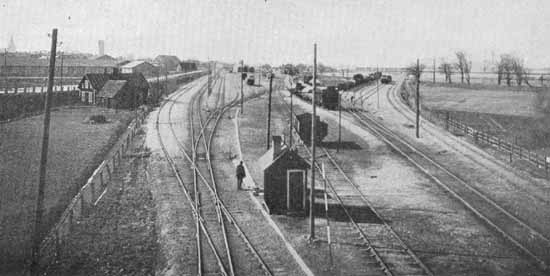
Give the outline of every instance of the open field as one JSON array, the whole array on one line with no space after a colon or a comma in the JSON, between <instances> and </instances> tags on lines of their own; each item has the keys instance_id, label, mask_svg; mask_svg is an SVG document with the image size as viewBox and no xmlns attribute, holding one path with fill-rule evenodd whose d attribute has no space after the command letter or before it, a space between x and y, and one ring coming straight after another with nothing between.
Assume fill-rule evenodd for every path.
<instances>
[{"instance_id":1,"label":"open field","mask_svg":"<svg viewBox=\"0 0 550 276\"><path fill-rule=\"evenodd\" d=\"M52 113L48 159L48 170L45 194L45 209L44 232L53 224L68 202L101 161L104 155L116 141L118 135L124 131L133 113L126 111L118 111L95 107L81 106L57 108ZM31 233L39 166L43 121L43 116L34 116L12 122L0 124L0 191L0 232L4 234L0 240L0 258L15 266L19 266L28 252ZM97 114L105 115L109 122L105 124L91 124L86 122L88 116Z\"/></svg>"},{"instance_id":2,"label":"open field","mask_svg":"<svg viewBox=\"0 0 550 276\"><path fill-rule=\"evenodd\" d=\"M517 91L489 89L471 89L454 87L423 85L421 88L421 93L424 106L433 109L437 109L494 114L518 116L525 116L534 117L541 116L537 111L535 103L536 99L536 92L526 91Z\"/></svg>"},{"instance_id":3,"label":"open field","mask_svg":"<svg viewBox=\"0 0 550 276\"><path fill-rule=\"evenodd\" d=\"M479 130L501 138L542 154L550 154L550 132L547 127L550 122L550 118L542 109L538 95L537 89L524 89L520 91L506 87L498 88L493 86L475 85L469 88L458 85L446 85L429 84L421 86L420 91L421 95L423 112L429 117L430 113L443 120L448 115L452 119L457 120ZM414 89L404 85L409 94L414 96ZM410 103L414 104L414 99L410 99Z\"/></svg>"}]
</instances>

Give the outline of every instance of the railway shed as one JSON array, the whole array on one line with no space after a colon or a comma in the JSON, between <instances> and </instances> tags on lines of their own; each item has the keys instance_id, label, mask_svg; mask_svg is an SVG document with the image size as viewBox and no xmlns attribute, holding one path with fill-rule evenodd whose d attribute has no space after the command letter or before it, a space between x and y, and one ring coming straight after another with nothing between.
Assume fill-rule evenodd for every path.
<instances>
[{"instance_id":1,"label":"railway shed","mask_svg":"<svg viewBox=\"0 0 550 276\"><path fill-rule=\"evenodd\" d=\"M309 163L304 160L298 153L297 150L288 148L282 141L281 136L272 136L272 147L258 160L264 174L264 200L271 214L304 214L306 209L306 199L307 173L310 167Z\"/></svg>"}]
</instances>

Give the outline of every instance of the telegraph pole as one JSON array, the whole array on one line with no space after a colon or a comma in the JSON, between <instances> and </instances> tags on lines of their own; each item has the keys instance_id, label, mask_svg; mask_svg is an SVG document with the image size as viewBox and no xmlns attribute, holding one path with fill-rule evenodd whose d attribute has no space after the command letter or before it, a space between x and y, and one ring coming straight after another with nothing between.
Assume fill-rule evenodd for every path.
<instances>
[{"instance_id":1,"label":"telegraph pole","mask_svg":"<svg viewBox=\"0 0 550 276\"><path fill-rule=\"evenodd\" d=\"M293 142L293 94L291 90L290 93L290 137L289 148L292 148Z\"/></svg>"},{"instance_id":2,"label":"telegraph pole","mask_svg":"<svg viewBox=\"0 0 550 276\"><path fill-rule=\"evenodd\" d=\"M339 111L338 116L338 142L337 151L338 153L341 145L341 110L342 112L341 103L341 94L342 93L338 92L338 107Z\"/></svg>"},{"instance_id":3,"label":"telegraph pole","mask_svg":"<svg viewBox=\"0 0 550 276\"><path fill-rule=\"evenodd\" d=\"M241 61L241 89L240 94L241 94L240 111L242 115L243 113L244 96L243 91L243 74L245 74L244 69L244 63L242 59Z\"/></svg>"},{"instance_id":4,"label":"telegraph pole","mask_svg":"<svg viewBox=\"0 0 550 276\"><path fill-rule=\"evenodd\" d=\"M416 67L417 72L417 76L416 103L416 138L420 138L419 136L419 132L420 114L420 95L419 91L420 77L420 70L419 59L417 59L417 69Z\"/></svg>"},{"instance_id":5,"label":"telegraph pole","mask_svg":"<svg viewBox=\"0 0 550 276\"><path fill-rule=\"evenodd\" d=\"M435 85L435 78L436 66L436 62L434 57L433 62L433 82Z\"/></svg>"},{"instance_id":6,"label":"telegraph pole","mask_svg":"<svg viewBox=\"0 0 550 276\"><path fill-rule=\"evenodd\" d=\"M270 74L269 90L268 105L268 112L267 131L267 140L266 138L267 145L266 145L268 150L270 147L270 139L271 133L270 135L271 129L271 110L272 94L272 90L273 74Z\"/></svg>"},{"instance_id":7,"label":"telegraph pole","mask_svg":"<svg viewBox=\"0 0 550 276\"><path fill-rule=\"evenodd\" d=\"M312 105L311 130L311 168L310 203L309 209L310 223L310 241L315 241L315 235L314 200L315 184L315 161L316 139L316 107L315 103L316 93L317 67L317 45L315 42L314 47L314 53L313 76L313 86L312 101Z\"/></svg>"},{"instance_id":8,"label":"telegraph pole","mask_svg":"<svg viewBox=\"0 0 550 276\"><path fill-rule=\"evenodd\" d=\"M59 52L61 53L61 66L60 77L61 91L65 90L63 88L63 59L64 59L63 55L63 51ZM61 44L60 45L61 47Z\"/></svg>"},{"instance_id":9,"label":"telegraph pole","mask_svg":"<svg viewBox=\"0 0 550 276\"><path fill-rule=\"evenodd\" d=\"M45 109L41 157L39 171L39 179L35 210L35 216L33 236L32 256L31 271L31 275L36 276L40 275L39 266L41 235L41 229L44 200L44 194L46 178L46 170L48 149L50 120L50 110L55 70L56 49L57 43L57 29L53 29L52 34L52 40L50 56L49 73L48 86L45 103Z\"/></svg>"},{"instance_id":10,"label":"telegraph pole","mask_svg":"<svg viewBox=\"0 0 550 276\"><path fill-rule=\"evenodd\" d=\"M4 58L4 68L2 73L4 74L5 86L5 91L7 92L8 87L8 83L7 64L7 57L8 51L7 53L7 48L5 49Z\"/></svg>"},{"instance_id":11,"label":"telegraph pole","mask_svg":"<svg viewBox=\"0 0 550 276\"><path fill-rule=\"evenodd\" d=\"M377 77L376 83L376 87L377 101L377 109L381 108L380 107L379 94L379 82L381 75L378 79ZM379 71L378 65L377 64L377 74Z\"/></svg>"},{"instance_id":12,"label":"telegraph pole","mask_svg":"<svg viewBox=\"0 0 550 276\"><path fill-rule=\"evenodd\" d=\"M209 72L208 70L208 95L211 95L211 77L212 73L211 64L209 60L208 68Z\"/></svg>"}]
</instances>

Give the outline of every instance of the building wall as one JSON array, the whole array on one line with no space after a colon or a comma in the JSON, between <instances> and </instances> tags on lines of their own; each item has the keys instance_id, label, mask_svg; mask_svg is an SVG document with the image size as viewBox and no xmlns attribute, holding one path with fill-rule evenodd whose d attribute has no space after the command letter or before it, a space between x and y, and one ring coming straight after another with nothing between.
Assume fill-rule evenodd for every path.
<instances>
[{"instance_id":1,"label":"building wall","mask_svg":"<svg viewBox=\"0 0 550 276\"><path fill-rule=\"evenodd\" d=\"M152 77L157 75L158 68L150 64L146 63L142 63L138 65L131 68L121 68L121 73L141 73L146 77Z\"/></svg>"},{"instance_id":2,"label":"building wall","mask_svg":"<svg viewBox=\"0 0 550 276\"><path fill-rule=\"evenodd\" d=\"M47 77L49 73L49 66L23 65L10 65L6 66L0 65L0 71L2 76L6 76L10 77L14 76L21 77ZM63 77L79 77L87 73L112 73L114 67L94 66L63 66ZM61 75L61 66L56 64L55 73L56 77Z\"/></svg>"}]
</instances>

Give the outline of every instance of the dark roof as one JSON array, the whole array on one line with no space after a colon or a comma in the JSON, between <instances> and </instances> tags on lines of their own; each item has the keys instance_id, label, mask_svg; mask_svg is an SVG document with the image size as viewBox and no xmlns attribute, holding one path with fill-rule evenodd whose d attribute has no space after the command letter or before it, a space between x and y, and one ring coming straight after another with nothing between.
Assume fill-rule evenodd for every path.
<instances>
[{"instance_id":1,"label":"dark roof","mask_svg":"<svg viewBox=\"0 0 550 276\"><path fill-rule=\"evenodd\" d=\"M122 90L125 85L126 85L127 81L123 80L110 80L105 83L105 84L101 90L98 94L97 97L111 98L114 98L118 92Z\"/></svg>"},{"instance_id":2,"label":"dark roof","mask_svg":"<svg viewBox=\"0 0 550 276\"><path fill-rule=\"evenodd\" d=\"M127 60L123 60L125 61L122 61L116 64L117 67L120 67L127 64L131 62L132 61Z\"/></svg>"},{"instance_id":3,"label":"dark roof","mask_svg":"<svg viewBox=\"0 0 550 276\"><path fill-rule=\"evenodd\" d=\"M145 89L149 88L149 85L142 73L119 73L111 76L111 79L116 80L123 80L127 81L129 86L134 88L138 88Z\"/></svg>"},{"instance_id":4,"label":"dark roof","mask_svg":"<svg viewBox=\"0 0 550 276\"><path fill-rule=\"evenodd\" d=\"M101 90L105 84L110 79L110 75L109 74L99 73L89 73L84 75L83 79L85 78L89 80L93 88L97 90ZM80 83L79 86L80 88Z\"/></svg>"},{"instance_id":5,"label":"dark roof","mask_svg":"<svg viewBox=\"0 0 550 276\"><path fill-rule=\"evenodd\" d=\"M286 146L282 148L280 153L273 159L273 149L271 148L262 156L257 160L259 167L264 171L272 167L277 163L281 162L282 166L290 166L291 163L294 166L291 168L305 169L309 169L311 165L307 161L298 154L296 149L290 149ZM289 161L297 161L293 163Z\"/></svg>"},{"instance_id":6,"label":"dark roof","mask_svg":"<svg viewBox=\"0 0 550 276\"><path fill-rule=\"evenodd\" d=\"M117 60L113 57L108 55L104 55L100 56L94 59L97 60L106 60L115 61Z\"/></svg>"}]
</instances>

